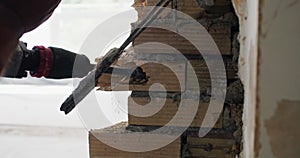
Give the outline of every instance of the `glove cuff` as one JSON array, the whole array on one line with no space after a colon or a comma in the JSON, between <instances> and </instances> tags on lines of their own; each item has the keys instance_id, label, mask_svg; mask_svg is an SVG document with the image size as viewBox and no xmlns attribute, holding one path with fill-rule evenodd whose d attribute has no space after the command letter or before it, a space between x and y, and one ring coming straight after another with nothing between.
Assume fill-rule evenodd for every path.
<instances>
[{"instance_id":1,"label":"glove cuff","mask_svg":"<svg viewBox=\"0 0 300 158\"><path fill-rule=\"evenodd\" d=\"M52 70L53 66L53 58L54 60L53 54L51 50L52 49L46 48L43 46L36 46L32 49L38 49L40 54L40 63L37 71L33 75L33 77L37 77L39 78L44 77L48 77L50 74Z\"/></svg>"}]
</instances>

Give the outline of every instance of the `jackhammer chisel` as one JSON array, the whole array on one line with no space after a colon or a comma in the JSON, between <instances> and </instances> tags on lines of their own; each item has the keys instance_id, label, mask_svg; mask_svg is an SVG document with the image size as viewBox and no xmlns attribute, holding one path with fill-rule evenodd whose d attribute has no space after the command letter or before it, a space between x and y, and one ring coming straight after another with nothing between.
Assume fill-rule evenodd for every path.
<instances>
[{"instance_id":1,"label":"jackhammer chisel","mask_svg":"<svg viewBox=\"0 0 300 158\"><path fill-rule=\"evenodd\" d=\"M88 75L81 80L78 86L66 100L65 100L60 109L62 111L66 114L70 113L76 106L81 101L97 86L98 82L98 78L102 76L103 73L107 71L112 64L118 59L125 49L138 35L144 31L149 24L153 22L154 18L155 20L159 14L163 11L164 7L167 7L172 0L160 0L155 6L154 8L149 11L149 12L142 21L138 24L134 30L126 40L121 46L120 48L116 48L111 50L104 56L102 61L98 63L95 69L91 71Z\"/></svg>"}]
</instances>

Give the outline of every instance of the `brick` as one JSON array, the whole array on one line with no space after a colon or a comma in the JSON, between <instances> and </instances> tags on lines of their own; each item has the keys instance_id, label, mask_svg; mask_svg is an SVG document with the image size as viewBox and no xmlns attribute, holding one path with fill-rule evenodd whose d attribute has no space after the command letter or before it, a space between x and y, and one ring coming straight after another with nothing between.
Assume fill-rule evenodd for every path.
<instances>
[{"instance_id":1,"label":"brick","mask_svg":"<svg viewBox=\"0 0 300 158\"><path fill-rule=\"evenodd\" d=\"M156 97L151 98L149 97L133 97L129 97L128 105L129 117L128 115L130 125L136 125L159 126L164 126L172 120L178 111L179 103L181 101L174 101L174 98L166 98L166 101L164 102L164 98ZM193 127L201 127L203 119L207 114L208 103L201 103L197 102L193 99L184 99L182 102L182 106L187 108L187 110L178 114L180 119L176 120L176 124L171 124L168 126L173 126L184 127L188 126ZM213 128L222 128L222 113L219 119L217 114L212 113L207 115L218 121ZM193 120L190 125L186 124L187 120L191 117L191 115L194 111L194 106L191 105L198 105L198 110ZM157 113L151 114L152 110L156 112L155 108L162 106L162 107ZM146 111L150 113L148 117L139 117L145 114ZM148 105L147 106L147 109L140 107L136 109L136 105L143 106ZM151 104L147 105L149 102L151 101ZM138 116L136 114L142 114Z\"/></svg>"},{"instance_id":2,"label":"brick","mask_svg":"<svg viewBox=\"0 0 300 158\"><path fill-rule=\"evenodd\" d=\"M197 0L185 0L183 1L178 1L178 8L177 10L186 14L192 17L193 18L197 19L204 13L204 9L199 6L197 2Z\"/></svg>"},{"instance_id":3,"label":"brick","mask_svg":"<svg viewBox=\"0 0 300 158\"><path fill-rule=\"evenodd\" d=\"M199 157L204 158L235 158L236 155L234 151L235 145L235 140L231 139L208 138L203 138L187 136L187 150L189 151L190 157L195 157L195 158Z\"/></svg>"},{"instance_id":4,"label":"brick","mask_svg":"<svg viewBox=\"0 0 300 158\"><path fill-rule=\"evenodd\" d=\"M169 46L177 50L182 54L193 54L200 55L199 51L191 42L192 40L197 42L203 54L217 54L216 48L218 48L222 55L232 55L231 50L231 25L227 23L223 23L215 25L203 25L206 30L202 29L203 32L199 32L199 25L191 24L187 21L179 21L177 26L174 22L166 21L159 21L155 25L164 27L164 29L158 28L148 28L137 37L133 42L134 49L136 53L175 53L176 51L169 49L165 47L155 47L151 45L140 45L143 44L153 42L164 44ZM173 28L169 30L174 30L178 29L178 32L172 32L167 29ZM186 36L190 39L185 39L182 35ZM210 40L209 35L213 38ZM215 42L217 47L213 43L211 42Z\"/></svg>"},{"instance_id":5,"label":"brick","mask_svg":"<svg viewBox=\"0 0 300 158\"><path fill-rule=\"evenodd\" d=\"M105 142L111 142L113 137L120 139L117 141L124 141L120 138L130 135L133 137L135 136L135 132L131 132L126 130L126 125L122 124L120 124L104 129L100 130L96 130L89 132L89 142L90 158L116 158L114 157L123 158L151 158L155 157L160 158L180 158L181 150L181 137L177 138L176 140L164 147L152 151L144 152L130 152L119 150L106 144L96 138L100 136L105 135L103 138ZM124 143L127 147L131 147L133 148L137 145L135 139L128 139L123 142L117 142L120 143ZM159 136L163 138L168 137L172 134L158 133L153 134L147 133L143 135L151 136L155 136L155 137ZM151 139L152 143L159 144L163 140L157 139Z\"/></svg>"},{"instance_id":6,"label":"brick","mask_svg":"<svg viewBox=\"0 0 300 158\"><path fill-rule=\"evenodd\" d=\"M202 58L189 59L189 60L176 59L176 57L167 54L161 55L150 54L149 57L147 53L142 55L146 56L141 59L134 59L133 61L136 65L140 65L143 70L149 78L147 83L143 84L134 84L129 82L130 75L118 75L104 74L100 77L98 86L103 90L112 91L110 90L117 91L131 90L134 91L148 91L151 86L156 83L163 85L167 92L182 92L186 90L191 90L211 87L211 78L210 73L216 77L214 79L221 84L227 84L220 81L232 80L237 78L237 72L236 67L233 62L231 58L224 56L223 60L219 61L211 57L206 61ZM208 69L207 62L212 62L214 66L224 63L226 75L219 68L213 67L213 69L209 71ZM154 61L163 58L169 59L171 61ZM124 68L131 68L126 65L120 67ZM163 89L156 89L156 91L163 91ZM187 61L192 67L186 65ZM195 73L196 77L193 77L193 73ZM111 86L111 82L115 83ZM198 83L199 87L196 87Z\"/></svg>"},{"instance_id":7,"label":"brick","mask_svg":"<svg viewBox=\"0 0 300 158\"><path fill-rule=\"evenodd\" d=\"M190 60L190 65L193 67L187 66L187 80L186 89L188 90L192 90L196 88L197 82L200 87L200 89L203 88L210 88L211 86L211 78L210 73L214 75L215 76L214 78L218 85L219 84L228 84L223 82L223 81L227 82L227 80L232 80L237 78L237 71L235 66L231 59L223 56L223 60L219 61L217 59L211 58L207 59L205 63L204 59L200 60ZM218 64L222 64L223 63L225 67L225 73L227 74L222 73L224 72L218 68ZM211 62L213 66L211 70L208 69L207 62ZM192 77L194 73L196 74L197 78Z\"/></svg>"},{"instance_id":8,"label":"brick","mask_svg":"<svg viewBox=\"0 0 300 158\"><path fill-rule=\"evenodd\" d=\"M165 90L171 92L185 91L185 72L186 66L185 62L165 62L157 63L139 60L137 62L149 78L148 77L148 82L144 84L129 84L129 80L130 76L125 76L106 74L99 78L99 82L98 86L103 90L107 90L120 91L124 90L145 91L149 91L150 87L155 83L159 83L164 86ZM151 90L161 91L165 91L162 88L156 89L155 88ZM115 85L111 86L111 81L114 81ZM182 84L179 83L181 82Z\"/></svg>"},{"instance_id":9,"label":"brick","mask_svg":"<svg viewBox=\"0 0 300 158\"><path fill-rule=\"evenodd\" d=\"M186 0L182 1L178 1L177 6L177 10L186 14L192 17L193 18L198 18L204 13L204 9L199 6L196 0ZM155 6L159 0L138 0L140 1L136 1L133 6L134 7L136 8L138 13L139 19L143 18L149 11L144 9L145 6ZM170 12L166 12L159 18L166 18ZM168 7L168 8L172 8L172 3L170 3Z\"/></svg>"}]
</instances>

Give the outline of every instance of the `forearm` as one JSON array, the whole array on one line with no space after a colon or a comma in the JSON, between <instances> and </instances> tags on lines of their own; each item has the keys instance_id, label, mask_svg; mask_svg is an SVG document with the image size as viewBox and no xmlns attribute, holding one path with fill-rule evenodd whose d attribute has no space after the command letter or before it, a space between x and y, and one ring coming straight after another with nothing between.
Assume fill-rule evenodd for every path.
<instances>
[{"instance_id":1,"label":"forearm","mask_svg":"<svg viewBox=\"0 0 300 158\"><path fill-rule=\"evenodd\" d=\"M55 9L59 4L61 0L5 0L1 0L0 3L0 75L2 75L11 55L14 51L17 45L19 39L23 34L32 30L37 27L49 18Z\"/></svg>"},{"instance_id":2,"label":"forearm","mask_svg":"<svg viewBox=\"0 0 300 158\"><path fill-rule=\"evenodd\" d=\"M0 3L0 74L2 74L4 70L5 66L8 62L11 55L14 51L15 50L18 43L18 39L22 36L24 29L21 24L14 12L4 6Z\"/></svg>"}]
</instances>

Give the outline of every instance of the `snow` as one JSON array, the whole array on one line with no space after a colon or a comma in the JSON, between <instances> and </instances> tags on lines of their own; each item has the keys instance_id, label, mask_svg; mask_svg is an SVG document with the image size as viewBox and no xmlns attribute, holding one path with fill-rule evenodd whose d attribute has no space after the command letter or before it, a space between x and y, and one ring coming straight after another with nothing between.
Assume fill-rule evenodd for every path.
<instances>
[{"instance_id":1,"label":"snow","mask_svg":"<svg viewBox=\"0 0 300 158\"><path fill-rule=\"evenodd\" d=\"M0 95L1 102L0 107L0 152L1 158L16 158L23 157L28 158L49 157L64 157L83 158L88 158L87 132L76 113L73 113L69 116L65 116L59 112L59 107L61 103L72 91L71 80L65 80L57 81L42 79L39 80L31 78L23 79L9 79L1 78Z\"/></svg>"},{"instance_id":2,"label":"snow","mask_svg":"<svg viewBox=\"0 0 300 158\"><path fill-rule=\"evenodd\" d=\"M13 79L1 78L0 81L1 84L0 89L0 98L2 101L0 107L1 108L0 115L0 124L30 125L33 126L54 126L83 128L79 118L73 112L70 116L66 117L61 113L59 113L59 106L63 101L72 91L72 84L73 80L70 79L66 80L52 80L33 78L17 79Z\"/></svg>"},{"instance_id":3,"label":"snow","mask_svg":"<svg viewBox=\"0 0 300 158\"><path fill-rule=\"evenodd\" d=\"M86 130L81 129L66 129L41 127L15 126L0 126L0 132L1 148L0 150L1 158L18 158L22 157L29 158L51 158L55 157L76 158L88 158L88 148L87 143L88 138Z\"/></svg>"},{"instance_id":4,"label":"snow","mask_svg":"<svg viewBox=\"0 0 300 158\"><path fill-rule=\"evenodd\" d=\"M1 158L11 158L26 157L30 158L49 157L63 157L82 158L88 157L88 144L87 133L92 128L103 128L127 119L126 112L123 111L127 104L127 98L130 92L119 92L115 94L102 92L91 92L98 98L86 99L80 104L80 110L75 110L67 116L59 110L61 104L71 93L73 89L78 83L79 79L53 80L42 78L41 79L29 77L30 78L17 79L0 78L0 100L2 100L0 107L0 152ZM97 108L96 111L90 108L91 105ZM120 109L120 104L124 107ZM101 104L97 103L100 99Z\"/></svg>"}]
</instances>

